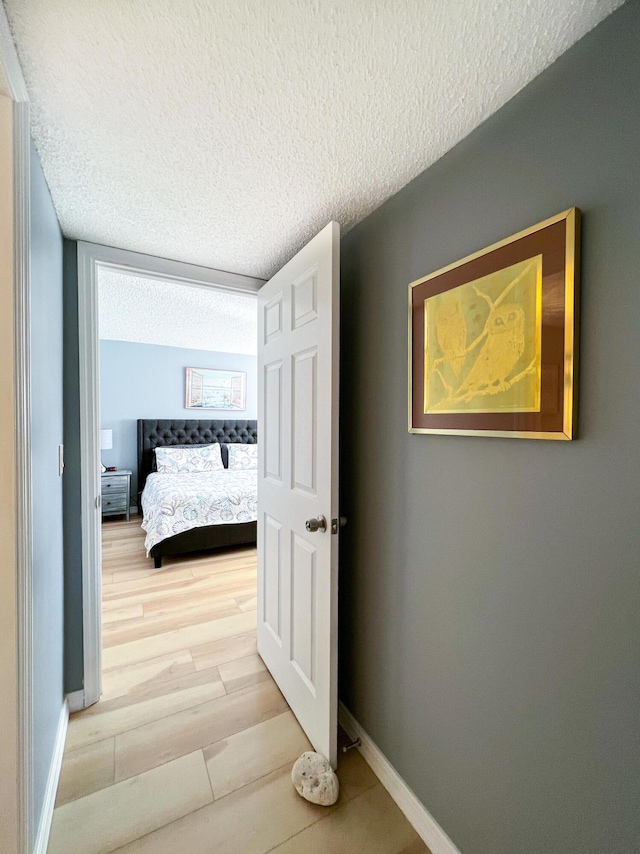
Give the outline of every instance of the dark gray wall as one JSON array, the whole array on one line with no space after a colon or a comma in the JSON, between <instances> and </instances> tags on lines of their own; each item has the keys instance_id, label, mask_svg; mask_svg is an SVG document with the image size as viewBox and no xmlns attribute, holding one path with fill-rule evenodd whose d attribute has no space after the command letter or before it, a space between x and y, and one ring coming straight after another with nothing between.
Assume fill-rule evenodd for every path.
<instances>
[{"instance_id":1,"label":"dark gray wall","mask_svg":"<svg viewBox=\"0 0 640 854\"><path fill-rule=\"evenodd\" d=\"M113 429L113 449L104 451L101 455L104 465L133 470L131 496L137 496L137 419L149 417L195 419L203 417L215 419L240 418L257 419L257 357L253 356L182 348L115 340L101 340L100 345L100 387L101 427ZM185 408L185 370L186 366L246 371L247 375L247 411L231 413L227 410L196 411Z\"/></svg>"},{"instance_id":2,"label":"dark gray wall","mask_svg":"<svg viewBox=\"0 0 640 854\"><path fill-rule=\"evenodd\" d=\"M64 426L65 448L64 504L65 581L65 689L68 693L81 690L83 686L83 632L81 512L80 441L79 388L79 363L77 242L64 239Z\"/></svg>"},{"instance_id":3,"label":"dark gray wall","mask_svg":"<svg viewBox=\"0 0 640 854\"><path fill-rule=\"evenodd\" d=\"M31 337L32 462L33 552L33 710L35 822L37 828L42 808L64 696L63 676L64 568L63 541L63 485L58 470L58 446L63 443L63 357L62 236L37 153L32 143L31 154L31 223L30 257Z\"/></svg>"},{"instance_id":4,"label":"dark gray wall","mask_svg":"<svg viewBox=\"0 0 640 854\"><path fill-rule=\"evenodd\" d=\"M343 241L342 306L342 508L350 523L343 533L341 560L341 698L464 854L628 854L640 850L640 500L640 3L630 2L594 30L467 139L347 235ZM583 210L580 438L573 443L417 435L407 433L407 283L575 204Z\"/></svg>"}]
</instances>

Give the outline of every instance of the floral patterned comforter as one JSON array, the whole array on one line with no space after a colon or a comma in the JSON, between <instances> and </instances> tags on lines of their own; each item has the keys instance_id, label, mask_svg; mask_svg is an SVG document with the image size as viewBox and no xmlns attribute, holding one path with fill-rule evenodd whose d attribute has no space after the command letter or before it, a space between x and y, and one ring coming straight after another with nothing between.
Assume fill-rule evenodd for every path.
<instances>
[{"instance_id":1,"label":"floral patterned comforter","mask_svg":"<svg viewBox=\"0 0 640 854\"><path fill-rule=\"evenodd\" d=\"M143 511L142 527L146 533L145 545L148 554L153 546L164 539L190 529L204 526L255 521L257 517L257 470L243 471L228 471L220 471L176 474L152 473L148 476L141 498Z\"/></svg>"}]
</instances>

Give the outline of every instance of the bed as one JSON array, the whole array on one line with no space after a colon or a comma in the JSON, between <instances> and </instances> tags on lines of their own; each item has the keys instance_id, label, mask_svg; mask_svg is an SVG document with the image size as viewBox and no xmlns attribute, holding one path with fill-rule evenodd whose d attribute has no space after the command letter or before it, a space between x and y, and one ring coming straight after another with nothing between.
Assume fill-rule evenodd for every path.
<instances>
[{"instance_id":1,"label":"bed","mask_svg":"<svg viewBox=\"0 0 640 854\"><path fill-rule=\"evenodd\" d=\"M220 444L224 466L228 463L227 444L257 444L257 422L253 420L170 420L140 419L137 423L138 447L138 507L143 516L143 526L147 532L147 548L156 568L161 568L163 557L231 546L255 543L257 526L253 502L250 497L250 476L233 478L221 471L219 477L208 478L215 484L213 495L205 491L206 476L199 479L193 475L169 475L163 484L155 468L155 448L172 446L179 447ZM186 514L184 508L189 498L199 500L190 502L203 511L195 513L191 508ZM230 500L224 501L224 486L236 490ZM176 507L180 514L179 522L174 521ZM203 524L207 517L215 524ZM215 511L210 507L209 503L215 504ZM176 492L176 487L180 488L180 497ZM190 521L189 516L197 517Z\"/></svg>"}]
</instances>

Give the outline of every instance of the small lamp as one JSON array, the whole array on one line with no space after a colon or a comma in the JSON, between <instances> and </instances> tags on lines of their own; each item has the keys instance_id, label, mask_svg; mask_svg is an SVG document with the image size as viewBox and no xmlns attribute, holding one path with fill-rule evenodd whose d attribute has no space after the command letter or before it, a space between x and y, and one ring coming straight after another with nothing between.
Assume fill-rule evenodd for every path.
<instances>
[{"instance_id":1,"label":"small lamp","mask_svg":"<svg viewBox=\"0 0 640 854\"><path fill-rule=\"evenodd\" d=\"M100 451L113 449L113 433L112 429L100 429ZM101 470L103 474L106 470L106 467L101 462Z\"/></svg>"}]
</instances>

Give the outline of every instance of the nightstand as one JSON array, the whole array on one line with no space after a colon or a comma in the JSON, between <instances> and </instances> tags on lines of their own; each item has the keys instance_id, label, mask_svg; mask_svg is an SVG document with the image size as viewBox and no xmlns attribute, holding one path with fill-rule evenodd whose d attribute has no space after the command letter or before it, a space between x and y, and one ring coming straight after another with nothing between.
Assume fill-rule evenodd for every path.
<instances>
[{"instance_id":1,"label":"nightstand","mask_svg":"<svg viewBox=\"0 0 640 854\"><path fill-rule=\"evenodd\" d=\"M130 515L130 490L131 476L132 472L129 470L118 470L120 471L102 473L101 478L101 489L102 517L126 514L127 521L129 521Z\"/></svg>"}]
</instances>

